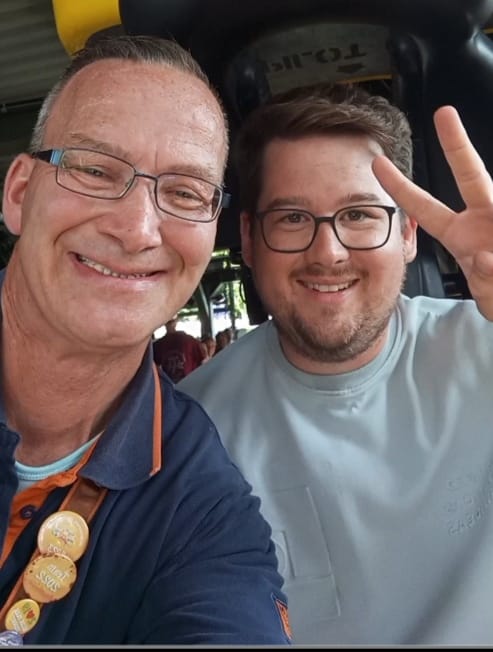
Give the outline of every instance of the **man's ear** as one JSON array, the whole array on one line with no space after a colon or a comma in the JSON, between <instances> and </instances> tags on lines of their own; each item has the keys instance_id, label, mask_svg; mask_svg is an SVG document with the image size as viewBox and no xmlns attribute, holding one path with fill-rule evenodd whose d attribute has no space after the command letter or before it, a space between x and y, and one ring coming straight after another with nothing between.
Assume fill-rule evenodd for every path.
<instances>
[{"instance_id":1,"label":"man's ear","mask_svg":"<svg viewBox=\"0 0 493 652\"><path fill-rule=\"evenodd\" d=\"M252 256L253 222L253 218L248 212L242 211L240 215L241 250L244 263L249 267L251 267Z\"/></svg>"},{"instance_id":2,"label":"man's ear","mask_svg":"<svg viewBox=\"0 0 493 652\"><path fill-rule=\"evenodd\" d=\"M25 193L30 176L35 163L34 159L26 153L17 156L10 165L5 178L3 193L2 211L5 223L10 232L16 235L20 235L22 227L22 207Z\"/></svg>"},{"instance_id":3,"label":"man's ear","mask_svg":"<svg viewBox=\"0 0 493 652\"><path fill-rule=\"evenodd\" d=\"M417 221L407 216L406 216L402 231L405 261L406 263L410 263L415 259L417 252Z\"/></svg>"}]
</instances>

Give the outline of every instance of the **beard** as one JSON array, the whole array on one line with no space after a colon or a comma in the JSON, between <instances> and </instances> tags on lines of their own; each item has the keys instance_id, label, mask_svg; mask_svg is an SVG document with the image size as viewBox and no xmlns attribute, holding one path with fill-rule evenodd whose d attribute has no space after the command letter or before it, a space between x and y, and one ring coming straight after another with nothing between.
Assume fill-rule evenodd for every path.
<instances>
[{"instance_id":1,"label":"beard","mask_svg":"<svg viewBox=\"0 0 493 652\"><path fill-rule=\"evenodd\" d=\"M404 264L400 284L394 284L394 292L390 292L388 287L368 300L364 301L358 311L349 316L330 306L323 306L318 309L316 316L305 314L303 307L285 303L267 306L278 331L281 340L288 341L299 356L311 361L325 363L344 363L355 359L369 349L385 332L405 281L406 269Z\"/></svg>"},{"instance_id":2,"label":"beard","mask_svg":"<svg viewBox=\"0 0 493 652\"><path fill-rule=\"evenodd\" d=\"M343 324L334 329L333 325L339 321L337 316L328 311L321 317L320 324L315 324L305 319L298 311L294 310L284 313L279 313L272 318L282 339L288 340L299 355L314 362L333 363L339 363L353 360L370 348L380 337L387 327L397 300L383 312L367 312L354 316L350 321Z\"/></svg>"}]
</instances>

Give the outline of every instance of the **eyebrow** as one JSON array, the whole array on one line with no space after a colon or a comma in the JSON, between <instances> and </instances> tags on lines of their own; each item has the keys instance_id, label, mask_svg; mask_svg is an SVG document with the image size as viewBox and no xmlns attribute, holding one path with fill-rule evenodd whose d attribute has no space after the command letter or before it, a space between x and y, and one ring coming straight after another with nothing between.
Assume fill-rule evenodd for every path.
<instances>
[{"instance_id":1,"label":"eyebrow","mask_svg":"<svg viewBox=\"0 0 493 652\"><path fill-rule=\"evenodd\" d=\"M383 202L382 198L377 195L373 193L351 193L346 195L342 198L342 202L345 203L352 204L370 202Z\"/></svg>"},{"instance_id":2,"label":"eyebrow","mask_svg":"<svg viewBox=\"0 0 493 652\"><path fill-rule=\"evenodd\" d=\"M78 146L96 150L108 154L116 156L125 160L128 156L128 152L119 146L105 141L97 140L76 132L69 133L70 147L76 147Z\"/></svg>"},{"instance_id":3,"label":"eyebrow","mask_svg":"<svg viewBox=\"0 0 493 652\"><path fill-rule=\"evenodd\" d=\"M69 147L83 147L95 150L118 157L130 163L131 157L128 151L116 144L100 140L95 139L79 133L74 132L69 134L70 143ZM198 177L215 184L221 185L221 181L217 181L217 172L207 166L201 166L185 163L179 163L174 165L168 170L160 172L157 174L170 173L183 174Z\"/></svg>"},{"instance_id":4,"label":"eyebrow","mask_svg":"<svg viewBox=\"0 0 493 652\"><path fill-rule=\"evenodd\" d=\"M276 198L270 202L267 207L269 209L292 207L308 208L311 202L304 196L288 196ZM370 202L383 202L382 198L372 193L349 193L340 198L336 203L341 206L353 205Z\"/></svg>"},{"instance_id":5,"label":"eyebrow","mask_svg":"<svg viewBox=\"0 0 493 652\"><path fill-rule=\"evenodd\" d=\"M308 203L305 197L291 196L285 197L278 197L268 203L267 208L271 209L295 206L306 207Z\"/></svg>"}]
</instances>

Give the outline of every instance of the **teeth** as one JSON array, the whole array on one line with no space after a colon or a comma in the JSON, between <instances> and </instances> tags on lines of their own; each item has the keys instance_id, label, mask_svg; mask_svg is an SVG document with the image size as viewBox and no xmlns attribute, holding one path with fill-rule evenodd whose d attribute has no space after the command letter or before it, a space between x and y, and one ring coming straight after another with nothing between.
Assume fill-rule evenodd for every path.
<instances>
[{"instance_id":1,"label":"teeth","mask_svg":"<svg viewBox=\"0 0 493 652\"><path fill-rule=\"evenodd\" d=\"M78 254L78 260L85 265L106 276L111 276L116 278L127 279L135 279L144 278L150 276L150 274L128 274L128 275L117 273L103 265L85 257Z\"/></svg>"},{"instance_id":2,"label":"teeth","mask_svg":"<svg viewBox=\"0 0 493 652\"><path fill-rule=\"evenodd\" d=\"M304 284L309 288L316 291L324 293L336 292L347 289L351 284L351 282L346 282L348 283L337 285L333 285L313 283L308 283Z\"/></svg>"}]
</instances>

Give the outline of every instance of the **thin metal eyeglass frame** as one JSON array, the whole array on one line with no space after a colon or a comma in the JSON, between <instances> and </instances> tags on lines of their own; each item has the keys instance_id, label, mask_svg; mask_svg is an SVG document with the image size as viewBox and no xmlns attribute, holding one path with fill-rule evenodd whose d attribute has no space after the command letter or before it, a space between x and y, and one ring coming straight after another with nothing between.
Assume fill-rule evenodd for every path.
<instances>
[{"instance_id":1,"label":"thin metal eyeglass frame","mask_svg":"<svg viewBox=\"0 0 493 652\"><path fill-rule=\"evenodd\" d=\"M170 172L157 175L153 175L139 171L130 163L124 159L108 153L88 148L76 147L68 147L66 148L56 148L32 152L31 157L45 162L50 164L56 168L56 173L55 180L59 186L73 193L85 196L112 201L120 199L126 195L133 185L137 177L147 178L154 181L154 194L156 206L164 213L185 221L200 223L209 223L215 221L218 217L222 209L229 206L231 195L225 192L223 188L209 181L193 175ZM107 156L123 163L133 170L133 175L122 192L117 196L107 197L79 191L75 190L64 185L59 180L59 172L63 156L66 151L79 151L79 150ZM177 215L161 207L158 200L157 185L160 177L165 175L181 177L187 177L199 180L212 186L219 191L220 197L215 211L211 218L206 220L198 220Z\"/></svg>"},{"instance_id":2,"label":"thin metal eyeglass frame","mask_svg":"<svg viewBox=\"0 0 493 652\"><path fill-rule=\"evenodd\" d=\"M308 250L312 245L318 232L320 224L328 222L331 226L339 243L348 250L367 251L378 249L382 247L388 242L392 227L392 216L399 210L399 206L390 206L374 204L361 204L343 207L337 211L331 216L316 216L306 210L285 208L279 208L256 212L255 217L259 220L263 239L267 247L271 250L280 253L299 253ZM346 245L341 239L337 231L336 224L337 215L349 209L365 208L366 207L372 207L384 209L388 213L389 220L387 236L382 243L376 246L368 247L355 247ZM272 247L268 242L264 229L264 219L265 215L275 212L284 212L291 211L309 216L314 221L314 226L312 238L305 247L296 249L280 249Z\"/></svg>"}]
</instances>

